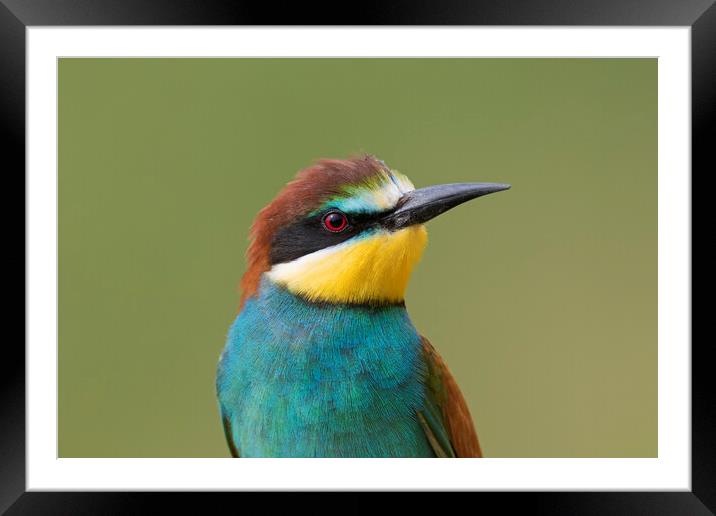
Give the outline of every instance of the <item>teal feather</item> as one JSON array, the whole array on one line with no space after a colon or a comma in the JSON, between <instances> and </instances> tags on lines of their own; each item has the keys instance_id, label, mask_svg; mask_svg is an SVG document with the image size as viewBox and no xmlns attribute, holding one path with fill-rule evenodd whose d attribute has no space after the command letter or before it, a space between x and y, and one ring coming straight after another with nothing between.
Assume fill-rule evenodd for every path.
<instances>
[{"instance_id":1,"label":"teal feather","mask_svg":"<svg viewBox=\"0 0 716 516\"><path fill-rule=\"evenodd\" d=\"M433 402L426 397L425 385L427 370L420 337L410 320L404 306L393 305L376 307L309 303L263 277L257 295L247 301L231 327L218 369L217 386L220 407L230 441L242 457L435 457L434 452L418 419L417 412L426 413L439 440L444 440L446 433Z\"/></svg>"}]
</instances>

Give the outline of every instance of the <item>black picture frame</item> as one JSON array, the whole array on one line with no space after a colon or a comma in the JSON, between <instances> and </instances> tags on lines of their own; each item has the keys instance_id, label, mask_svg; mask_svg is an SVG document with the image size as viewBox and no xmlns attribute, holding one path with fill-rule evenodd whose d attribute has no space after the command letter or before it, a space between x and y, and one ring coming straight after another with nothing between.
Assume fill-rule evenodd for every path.
<instances>
[{"instance_id":1,"label":"black picture frame","mask_svg":"<svg viewBox=\"0 0 716 516\"><path fill-rule=\"evenodd\" d=\"M713 0L505 0L365 1L355 5L327 6L285 1L280 4L239 1L149 0L0 0L0 105L5 178L21 181L20 190L24 192L25 162L25 29L32 26L137 25L454 25L690 26L692 41L692 170L703 176L716 170L711 138L716 110L716 7ZM480 504L490 499L505 508L540 514L679 514L716 514L716 419L715 384L707 356L710 343L703 340L692 340L692 492L586 492L474 493ZM25 492L25 344L6 338L2 350L0 387L0 512L11 514L134 514L152 511L150 501L160 501L167 512L173 504L185 504L188 495L173 493L95 493ZM370 494L354 495L342 502L342 510L371 509ZM195 494L205 503L217 496L223 505L231 503L228 497L250 496L246 493ZM24 267L25 253L11 252L8 272ZM18 190L6 188L6 199L12 198ZM412 500L427 504L423 496L414 493ZM292 497L294 505L306 503ZM6 221L13 220L7 207Z\"/></svg>"}]
</instances>

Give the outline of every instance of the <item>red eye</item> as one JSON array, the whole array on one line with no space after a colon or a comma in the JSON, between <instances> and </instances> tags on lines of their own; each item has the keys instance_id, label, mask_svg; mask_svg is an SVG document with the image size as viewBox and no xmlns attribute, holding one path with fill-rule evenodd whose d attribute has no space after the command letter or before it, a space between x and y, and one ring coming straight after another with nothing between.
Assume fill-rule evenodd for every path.
<instances>
[{"instance_id":1,"label":"red eye","mask_svg":"<svg viewBox=\"0 0 716 516\"><path fill-rule=\"evenodd\" d=\"M347 219L346 215L341 212L334 211L327 214L323 217L323 224L326 229L332 232L341 232L346 228L347 224Z\"/></svg>"}]
</instances>

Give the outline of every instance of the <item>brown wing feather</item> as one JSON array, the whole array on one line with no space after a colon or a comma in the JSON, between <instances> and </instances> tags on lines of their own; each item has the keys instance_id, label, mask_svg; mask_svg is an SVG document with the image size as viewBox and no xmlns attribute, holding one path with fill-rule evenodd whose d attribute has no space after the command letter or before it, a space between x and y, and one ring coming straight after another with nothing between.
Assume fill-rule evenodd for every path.
<instances>
[{"instance_id":1,"label":"brown wing feather","mask_svg":"<svg viewBox=\"0 0 716 516\"><path fill-rule=\"evenodd\" d=\"M482 452L469 409L456 381L442 358L426 338L422 337L424 354L428 365L430 378L428 384L428 388L433 390L441 408L442 418L456 456L461 457L482 457Z\"/></svg>"}]
</instances>

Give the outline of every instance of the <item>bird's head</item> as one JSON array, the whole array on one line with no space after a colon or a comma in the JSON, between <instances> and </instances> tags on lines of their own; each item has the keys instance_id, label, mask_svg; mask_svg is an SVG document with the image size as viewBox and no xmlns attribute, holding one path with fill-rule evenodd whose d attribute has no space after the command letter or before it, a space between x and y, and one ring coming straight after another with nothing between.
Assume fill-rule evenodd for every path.
<instances>
[{"instance_id":1,"label":"bird's head","mask_svg":"<svg viewBox=\"0 0 716 516\"><path fill-rule=\"evenodd\" d=\"M251 242L248 252L248 268L242 279L242 303L257 292L262 274L297 295L312 301L335 303L370 304L402 303L411 271L419 259L427 242L427 233L423 224L434 217L466 201L491 193L507 189L510 185L490 183L470 183L438 185L416 190L408 178L371 155L345 160L321 160L314 165L299 172L294 180L287 184L274 200L259 212L251 228Z\"/></svg>"}]
</instances>

